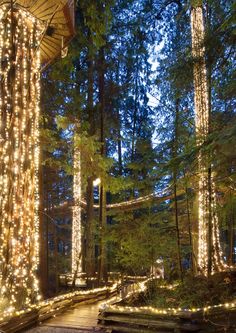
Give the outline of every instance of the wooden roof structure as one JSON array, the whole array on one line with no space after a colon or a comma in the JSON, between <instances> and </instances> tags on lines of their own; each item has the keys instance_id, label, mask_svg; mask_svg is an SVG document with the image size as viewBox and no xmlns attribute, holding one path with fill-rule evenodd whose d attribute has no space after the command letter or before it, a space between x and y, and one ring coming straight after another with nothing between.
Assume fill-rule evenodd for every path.
<instances>
[{"instance_id":1,"label":"wooden roof structure","mask_svg":"<svg viewBox=\"0 0 236 333\"><path fill-rule=\"evenodd\" d=\"M13 0L14 5L19 7L25 10L31 14L37 19L41 22L44 28L42 34L42 40L40 41L41 61L43 65L47 65L49 63L54 59L61 54L62 49L65 48L73 36L75 32L74 17L74 0ZM12 1L0 0L0 5L7 2L11 3Z\"/></svg>"}]
</instances>

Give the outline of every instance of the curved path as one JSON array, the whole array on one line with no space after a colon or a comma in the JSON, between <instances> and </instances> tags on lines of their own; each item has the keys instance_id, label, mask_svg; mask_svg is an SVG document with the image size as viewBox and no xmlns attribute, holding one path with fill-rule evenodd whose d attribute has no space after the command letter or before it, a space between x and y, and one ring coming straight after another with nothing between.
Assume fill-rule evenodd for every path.
<instances>
[{"instance_id":1,"label":"curved path","mask_svg":"<svg viewBox=\"0 0 236 333\"><path fill-rule=\"evenodd\" d=\"M103 300L93 304L79 305L74 308L72 308L63 313L44 322L43 322L41 326L35 327L29 330L23 331L26 333L106 333L97 326L97 319L99 310L99 306L108 300ZM114 300L116 299L114 296Z\"/></svg>"}]
</instances>

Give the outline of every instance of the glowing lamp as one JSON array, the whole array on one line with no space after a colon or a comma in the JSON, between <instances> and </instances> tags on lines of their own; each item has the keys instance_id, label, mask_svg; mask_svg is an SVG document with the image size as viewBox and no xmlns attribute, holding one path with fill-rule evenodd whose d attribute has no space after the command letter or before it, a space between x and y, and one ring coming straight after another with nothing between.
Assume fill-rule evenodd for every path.
<instances>
[{"instance_id":1,"label":"glowing lamp","mask_svg":"<svg viewBox=\"0 0 236 333\"><path fill-rule=\"evenodd\" d=\"M99 178L95 179L93 182L93 186L95 187L99 185L100 185L101 181L101 179Z\"/></svg>"}]
</instances>

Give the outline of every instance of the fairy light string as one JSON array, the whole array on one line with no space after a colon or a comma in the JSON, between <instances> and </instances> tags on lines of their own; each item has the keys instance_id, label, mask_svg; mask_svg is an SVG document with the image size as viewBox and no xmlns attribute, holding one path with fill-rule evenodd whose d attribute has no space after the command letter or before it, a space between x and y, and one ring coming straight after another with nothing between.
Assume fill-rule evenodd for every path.
<instances>
[{"instance_id":1,"label":"fairy light string","mask_svg":"<svg viewBox=\"0 0 236 333\"><path fill-rule=\"evenodd\" d=\"M38 214L39 200L38 176L39 160L39 139L40 87L40 50L38 46L42 30L40 25L34 17L20 8L13 8L8 4L0 6L0 73L1 77L0 94L0 216L0 273L1 301L8 300L11 312L23 306L27 306L40 299L37 272L39 260L39 218Z\"/></svg>"},{"instance_id":2,"label":"fairy light string","mask_svg":"<svg viewBox=\"0 0 236 333\"><path fill-rule=\"evenodd\" d=\"M113 310L112 311L136 313L146 312L156 314L167 315L176 315L178 316L185 313L189 314L193 314L197 312L204 314L210 314L212 310L219 309L223 309L227 310L232 311L236 310L236 302L234 301L212 305L206 305L202 307L183 308L177 307L172 307L160 308L149 306L131 307L133 306L121 306L117 304L112 303L108 302L101 304L100 308L100 312ZM46 313L50 315L50 312L54 311L56 307L58 302L66 300L73 300L74 297L90 295L95 295L100 292L108 292L112 293L118 290L119 284L120 286L120 281L117 281L113 286L100 288L84 291L76 291L61 295L54 298L43 301L40 301L22 310L17 310L9 308L2 312L0 318L0 322L5 321L13 316L20 316L28 313L33 310L40 310L47 307ZM127 297L131 296L132 293L136 293L140 291L145 291L147 287L147 279L146 281L141 282L138 287L134 291L129 293ZM175 284L174 286L168 285L168 289L175 288ZM58 306L58 310L60 310L60 306Z\"/></svg>"},{"instance_id":3,"label":"fairy light string","mask_svg":"<svg viewBox=\"0 0 236 333\"><path fill-rule=\"evenodd\" d=\"M76 204L73 208L72 215L72 274L77 274L82 272L82 236L81 213L81 209L80 205ZM74 143L73 166L74 173L73 178L73 196L75 204L81 202L81 158L79 149L77 146L78 135L75 132L74 139Z\"/></svg>"},{"instance_id":4,"label":"fairy light string","mask_svg":"<svg viewBox=\"0 0 236 333\"><path fill-rule=\"evenodd\" d=\"M201 272L206 275L208 270L209 258L208 248L209 230L209 215L211 214L212 244L212 272L223 270L226 266L223 261L222 256L222 252L220 243L219 228L219 222L216 210L216 192L214 179L211 174L211 179L209 179L208 168L209 170L209 156L200 148L198 156L199 184L198 195L198 261L198 266ZM204 26L203 11L201 6L193 6L191 10L191 23L192 45L192 53L194 60L193 70L194 78L194 95L195 115L196 131L197 145L200 147L204 145L209 133L209 111L209 102L206 65L205 58L205 52L204 41L205 33ZM209 188L209 182L211 182L211 194ZM210 211L210 199L211 201L211 212Z\"/></svg>"},{"instance_id":5,"label":"fairy light string","mask_svg":"<svg viewBox=\"0 0 236 333\"><path fill-rule=\"evenodd\" d=\"M139 313L145 312L154 314L167 315L175 315L179 316L181 312L182 313L193 314L197 312L202 312L204 316L207 312L209 315L211 310L218 309L226 309L231 310L236 308L236 301L229 302L212 305L206 305L202 307L183 308L179 307L172 307L160 308L149 306L123 306L116 304L125 299L121 299L115 302L111 303L110 301L101 304L100 309L101 312L105 311L114 311L122 313L122 312ZM147 282L151 280L151 277L140 283L136 284L136 288L134 288L134 291L129 292L125 298L128 298L134 294L141 292L145 292L147 289ZM176 288L179 284L173 284L159 287L171 290Z\"/></svg>"}]
</instances>

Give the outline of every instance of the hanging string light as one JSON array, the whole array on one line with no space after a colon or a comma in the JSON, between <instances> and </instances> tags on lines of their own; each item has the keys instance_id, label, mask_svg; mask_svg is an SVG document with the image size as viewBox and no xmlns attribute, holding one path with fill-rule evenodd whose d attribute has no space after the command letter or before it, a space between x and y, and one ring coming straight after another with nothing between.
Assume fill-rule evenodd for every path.
<instances>
[{"instance_id":1,"label":"hanging string light","mask_svg":"<svg viewBox=\"0 0 236 333\"><path fill-rule=\"evenodd\" d=\"M198 213L198 268L206 275L209 261L208 245L209 237L209 223L213 224L212 225L212 267L212 272L221 270L225 266L222 259L222 254L219 233L219 223L216 211L216 193L214 180L211 174L211 180L208 173L209 167L208 157L201 148L198 155L199 182L198 197L198 204L199 208ZM192 45L192 53L194 60L194 64L193 68L194 72L194 93L195 114L196 130L197 144L200 148L205 142L209 133L209 102L207 76L205 57L204 36L205 36L203 15L202 6L194 6L191 10L191 23ZM209 189L209 182L211 182L211 192ZM211 221L209 221L209 217L211 213Z\"/></svg>"},{"instance_id":2,"label":"hanging string light","mask_svg":"<svg viewBox=\"0 0 236 333\"><path fill-rule=\"evenodd\" d=\"M0 243L0 277L1 299L9 299L9 308L13 310L22 306L28 305L40 298L38 282L36 274L39 261L39 218L38 214L39 200L38 178L39 154L40 70L40 51L38 47L42 29L35 18L21 9L12 8L9 4L0 6L0 73L1 77L0 94L0 204L0 226L1 230Z\"/></svg>"}]
</instances>

